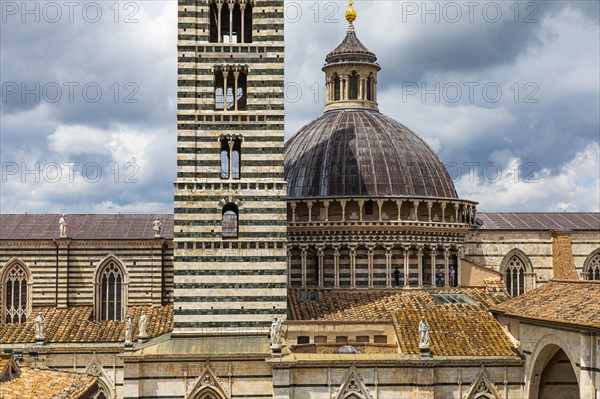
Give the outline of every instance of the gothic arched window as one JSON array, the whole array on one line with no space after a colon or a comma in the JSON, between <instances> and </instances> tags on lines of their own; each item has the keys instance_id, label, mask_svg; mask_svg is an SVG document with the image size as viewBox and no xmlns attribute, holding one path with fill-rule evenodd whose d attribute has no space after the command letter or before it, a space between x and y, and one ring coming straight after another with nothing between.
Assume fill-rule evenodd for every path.
<instances>
[{"instance_id":1,"label":"gothic arched window","mask_svg":"<svg viewBox=\"0 0 600 399\"><path fill-rule=\"evenodd\" d=\"M99 269L97 278L98 290L98 300L99 320L122 320L124 312L124 294L125 282L123 268L114 260L110 260Z\"/></svg>"},{"instance_id":2,"label":"gothic arched window","mask_svg":"<svg viewBox=\"0 0 600 399\"><path fill-rule=\"evenodd\" d=\"M229 203L224 206L222 212L222 238L238 238L238 219L239 217L238 208L235 204Z\"/></svg>"},{"instance_id":3,"label":"gothic arched window","mask_svg":"<svg viewBox=\"0 0 600 399\"><path fill-rule=\"evenodd\" d=\"M587 262L586 268L584 269L585 273L585 278L588 280L600 280L600 250L595 252Z\"/></svg>"},{"instance_id":4,"label":"gothic arched window","mask_svg":"<svg viewBox=\"0 0 600 399\"><path fill-rule=\"evenodd\" d=\"M25 322L29 314L30 306L29 274L27 268L23 264L15 262L13 265L8 267L5 272L3 278L3 282L4 302L3 306L4 316L4 322L8 324L13 323L21 323Z\"/></svg>"},{"instance_id":5,"label":"gothic arched window","mask_svg":"<svg viewBox=\"0 0 600 399\"><path fill-rule=\"evenodd\" d=\"M525 266L523 262L519 256L513 255L510 259L506 265L505 272L505 282L508 294L512 297L522 295L525 291Z\"/></svg>"},{"instance_id":6,"label":"gothic arched window","mask_svg":"<svg viewBox=\"0 0 600 399\"><path fill-rule=\"evenodd\" d=\"M209 42L214 43L252 43L252 4L246 0L231 0L219 1L212 0L210 6L209 13L210 11Z\"/></svg>"}]
</instances>

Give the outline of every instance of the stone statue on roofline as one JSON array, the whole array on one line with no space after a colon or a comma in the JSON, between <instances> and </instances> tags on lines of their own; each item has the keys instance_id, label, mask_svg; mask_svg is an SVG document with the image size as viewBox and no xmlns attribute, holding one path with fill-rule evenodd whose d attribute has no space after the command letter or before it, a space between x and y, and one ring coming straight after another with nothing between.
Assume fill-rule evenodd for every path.
<instances>
[{"instance_id":1,"label":"stone statue on roofline","mask_svg":"<svg viewBox=\"0 0 600 399\"><path fill-rule=\"evenodd\" d=\"M148 338L147 329L147 316L146 316L144 311L142 310L140 317L138 321L138 325L139 329L138 338L142 340Z\"/></svg>"},{"instance_id":2,"label":"stone statue on roofline","mask_svg":"<svg viewBox=\"0 0 600 399\"><path fill-rule=\"evenodd\" d=\"M133 344L132 339L132 328L133 330L132 324L132 320L130 315L127 315L126 318L125 338L125 346L129 346Z\"/></svg>"},{"instance_id":3,"label":"stone statue on roofline","mask_svg":"<svg viewBox=\"0 0 600 399\"><path fill-rule=\"evenodd\" d=\"M419 334L420 341L419 346L420 349L429 349L429 326L424 316L423 316L419 324L418 330Z\"/></svg>"},{"instance_id":4,"label":"stone statue on roofline","mask_svg":"<svg viewBox=\"0 0 600 399\"><path fill-rule=\"evenodd\" d=\"M39 312L37 316L35 317L34 322L35 337L36 341L41 341L45 338L43 330L43 326L45 322L45 318L42 313L43 312Z\"/></svg>"},{"instance_id":5,"label":"stone statue on roofline","mask_svg":"<svg viewBox=\"0 0 600 399\"><path fill-rule=\"evenodd\" d=\"M68 237L67 228L67 223L65 218L65 214L62 214L61 218L59 220L59 237L62 238L66 238Z\"/></svg>"},{"instance_id":6,"label":"stone statue on roofline","mask_svg":"<svg viewBox=\"0 0 600 399\"><path fill-rule=\"evenodd\" d=\"M162 224L158 217L156 217L156 218L152 224L154 232L154 237L157 238L161 237Z\"/></svg>"},{"instance_id":7,"label":"stone statue on roofline","mask_svg":"<svg viewBox=\"0 0 600 399\"><path fill-rule=\"evenodd\" d=\"M281 319L279 315L275 315L273 318L271 325L270 332L270 340L271 348L279 348L281 345L281 331L282 323Z\"/></svg>"}]
</instances>

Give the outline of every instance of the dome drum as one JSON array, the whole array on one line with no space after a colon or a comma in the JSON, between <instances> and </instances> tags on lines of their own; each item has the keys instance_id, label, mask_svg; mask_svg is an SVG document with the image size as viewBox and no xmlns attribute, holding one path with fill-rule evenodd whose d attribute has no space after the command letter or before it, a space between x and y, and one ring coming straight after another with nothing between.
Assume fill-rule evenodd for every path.
<instances>
[{"instance_id":1,"label":"dome drum","mask_svg":"<svg viewBox=\"0 0 600 399\"><path fill-rule=\"evenodd\" d=\"M375 226L379 229L391 227L423 228L444 229L470 229L476 226L476 202L454 199L410 198L381 198L348 197L344 198L320 198L288 199L287 216L289 228L300 227L314 228L318 226L354 226L359 225L364 227Z\"/></svg>"}]
</instances>

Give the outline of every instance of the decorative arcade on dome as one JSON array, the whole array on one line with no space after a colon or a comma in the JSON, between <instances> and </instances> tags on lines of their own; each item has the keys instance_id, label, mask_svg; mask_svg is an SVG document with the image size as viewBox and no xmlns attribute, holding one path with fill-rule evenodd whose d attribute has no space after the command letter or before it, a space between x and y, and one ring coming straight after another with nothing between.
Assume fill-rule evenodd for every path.
<instances>
[{"instance_id":1,"label":"decorative arcade on dome","mask_svg":"<svg viewBox=\"0 0 600 399\"><path fill-rule=\"evenodd\" d=\"M443 164L433 150L418 136L405 126L379 112L377 104L377 74L380 69L376 56L358 39L353 23L357 17L351 1L346 14L348 26L345 38L339 46L328 54L323 69L326 75L326 102L324 114L301 129L287 143L285 149L285 175L288 193L288 245L289 283L290 287L341 288L444 287L460 285L460 255L464 241L464 235L476 225L476 203L458 198L453 182Z\"/></svg>"}]
</instances>

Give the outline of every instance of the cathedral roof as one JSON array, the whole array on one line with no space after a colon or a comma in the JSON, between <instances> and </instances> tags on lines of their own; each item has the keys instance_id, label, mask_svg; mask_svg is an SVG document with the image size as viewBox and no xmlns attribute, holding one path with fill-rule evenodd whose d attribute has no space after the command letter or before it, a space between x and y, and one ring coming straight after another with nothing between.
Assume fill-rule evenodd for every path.
<instances>
[{"instance_id":1,"label":"cathedral roof","mask_svg":"<svg viewBox=\"0 0 600 399\"><path fill-rule=\"evenodd\" d=\"M506 315L545 322L549 322L600 329L600 281L562 280L553 280L532 291L527 292L506 302L494 306L493 310Z\"/></svg>"},{"instance_id":2,"label":"cathedral roof","mask_svg":"<svg viewBox=\"0 0 600 399\"><path fill-rule=\"evenodd\" d=\"M424 315L430 328L430 342L432 354L436 356L516 356L517 352L512 341L502 326L492 315L488 309L503 302L507 299L506 295L490 295L486 289L472 289L420 290L375 290L365 291L347 290L321 291L317 301L301 300L301 290L290 290L288 297L290 320L331 323L340 322L363 322L388 321L393 324L398 336L400 348L403 354L419 354L419 341L418 324ZM467 294L473 303L457 305L440 303L431 293Z\"/></svg>"},{"instance_id":3,"label":"cathedral roof","mask_svg":"<svg viewBox=\"0 0 600 399\"><path fill-rule=\"evenodd\" d=\"M288 198L358 196L379 197L422 197L457 198L457 194L452 180L442 162L431 148L419 137L405 126L378 112L369 110L346 109L327 112L307 125L286 142L285 149L285 177L288 187Z\"/></svg>"},{"instance_id":4,"label":"cathedral roof","mask_svg":"<svg viewBox=\"0 0 600 399\"><path fill-rule=\"evenodd\" d=\"M519 213L478 213L477 216L480 229L485 230L545 230L600 230L600 212L521 212Z\"/></svg>"},{"instance_id":5,"label":"cathedral roof","mask_svg":"<svg viewBox=\"0 0 600 399\"><path fill-rule=\"evenodd\" d=\"M162 224L162 237L169 239L173 239L173 215L137 214L69 214L65 216L67 224L68 237L74 239L154 239L154 233L152 224L157 216ZM49 240L59 238L59 220L62 215L56 214L1 214L0 219L0 240L34 239Z\"/></svg>"},{"instance_id":6,"label":"cathedral roof","mask_svg":"<svg viewBox=\"0 0 600 399\"><path fill-rule=\"evenodd\" d=\"M68 234L71 239L108 239L112 240L145 239L154 239L152 221L158 216L162 224L162 236L166 239L173 239L173 214L148 215L134 214L69 214L65 216L68 223ZM477 216L480 230L527 230L536 231L567 230L600 231L600 212L587 212L493 213L479 212ZM59 234L58 223L61 215L55 214L0 214L0 240L50 240L58 238ZM288 196L292 197L293 192L316 191L309 185L307 189L295 182L306 181L312 181L300 172L289 169L294 163L286 162L286 179L289 174L295 187L292 192L288 181ZM381 188L381 184L376 187Z\"/></svg>"},{"instance_id":7,"label":"cathedral roof","mask_svg":"<svg viewBox=\"0 0 600 399\"><path fill-rule=\"evenodd\" d=\"M34 308L32 314L36 314L40 310L45 317L44 332L46 343L91 343L124 342L125 336L125 321L94 321L93 316L93 306L76 306L68 308L43 307L39 308ZM150 338L170 332L173 328L173 304L159 307L151 306L128 306L128 313L132 316L133 330L133 338L138 334L138 320L143 309L147 317L147 331ZM0 324L0 342L7 343L22 343L35 342L34 325L34 317L30 317L25 323L17 324Z\"/></svg>"}]
</instances>

